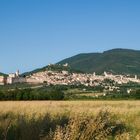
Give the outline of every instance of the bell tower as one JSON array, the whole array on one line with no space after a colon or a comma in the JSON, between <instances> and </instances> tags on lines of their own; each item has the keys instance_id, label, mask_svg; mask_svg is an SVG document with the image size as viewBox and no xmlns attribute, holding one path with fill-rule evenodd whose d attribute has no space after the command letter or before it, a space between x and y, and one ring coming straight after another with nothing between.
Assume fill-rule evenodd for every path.
<instances>
[{"instance_id":1,"label":"bell tower","mask_svg":"<svg viewBox=\"0 0 140 140\"><path fill-rule=\"evenodd\" d=\"M16 75L16 77L19 77L20 73L19 70L17 70Z\"/></svg>"}]
</instances>

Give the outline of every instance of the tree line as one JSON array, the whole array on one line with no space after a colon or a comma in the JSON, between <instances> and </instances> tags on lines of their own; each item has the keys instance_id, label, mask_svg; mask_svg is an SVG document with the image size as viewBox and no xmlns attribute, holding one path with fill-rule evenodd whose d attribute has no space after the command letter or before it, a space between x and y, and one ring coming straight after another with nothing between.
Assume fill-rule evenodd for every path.
<instances>
[{"instance_id":1,"label":"tree line","mask_svg":"<svg viewBox=\"0 0 140 140\"><path fill-rule=\"evenodd\" d=\"M0 100L63 100L64 98L64 94L62 90L54 89L45 89L47 88L33 89L29 88L27 89L19 89L4 91L0 91Z\"/></svg>"}]
</instances>

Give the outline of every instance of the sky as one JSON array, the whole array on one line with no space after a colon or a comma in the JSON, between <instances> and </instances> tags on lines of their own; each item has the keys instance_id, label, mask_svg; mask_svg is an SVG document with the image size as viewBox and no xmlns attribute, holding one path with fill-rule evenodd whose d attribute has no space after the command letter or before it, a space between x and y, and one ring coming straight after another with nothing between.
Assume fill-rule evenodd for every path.
<instances>
[{"instance_id":1,"label":"sky","mask_svg":"<svg viewBox=\"0 0 140 140\"><path fill-rule=\"evenodd\" d=\"M55 63L63 59L80 53L97 52L103 52L103 51L115 48L123 48L140 50L140 0L0 0L0 72L9 73L14 72L18 69L22 72L33 70L37 68L45 66L51 63Z\"/></svg>"}]
</instances>

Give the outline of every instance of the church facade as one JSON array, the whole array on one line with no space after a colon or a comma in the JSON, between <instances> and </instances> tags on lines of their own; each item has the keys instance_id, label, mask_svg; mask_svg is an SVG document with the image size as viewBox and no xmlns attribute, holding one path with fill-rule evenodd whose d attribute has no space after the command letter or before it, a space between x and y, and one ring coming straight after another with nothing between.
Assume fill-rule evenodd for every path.
<instances>
[{"instance_id":1,"label":"church facade","mask_svg":"<svg viewBox=\"0 0 140 140\"><path fill-rule=\"evenodd\" d=\"M9 77L1 76L0 77L0 85L11 84L18 83L22 83L26 82L26 78L20 76L20 74L18 70L16 73L12 73L7 76Z\"/></svg>"}]
</instances>

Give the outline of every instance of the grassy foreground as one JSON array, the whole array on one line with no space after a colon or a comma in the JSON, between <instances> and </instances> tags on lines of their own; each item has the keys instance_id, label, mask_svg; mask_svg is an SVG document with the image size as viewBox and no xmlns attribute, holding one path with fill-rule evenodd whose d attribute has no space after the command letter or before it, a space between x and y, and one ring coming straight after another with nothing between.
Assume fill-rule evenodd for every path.
<instances>
[{"instance_id":1,"label":"grassy foreground","mask_svg":"<svg viewBox=\"0 0 140 140\"><path fill-rule=\"evenodd\" d=\"M114 139L119 140L140 140L140 101L5 101L0 103L0 139L9 140L97 140L103 140L107 139L112 140Z\"/></svg>"}]
</instances>

